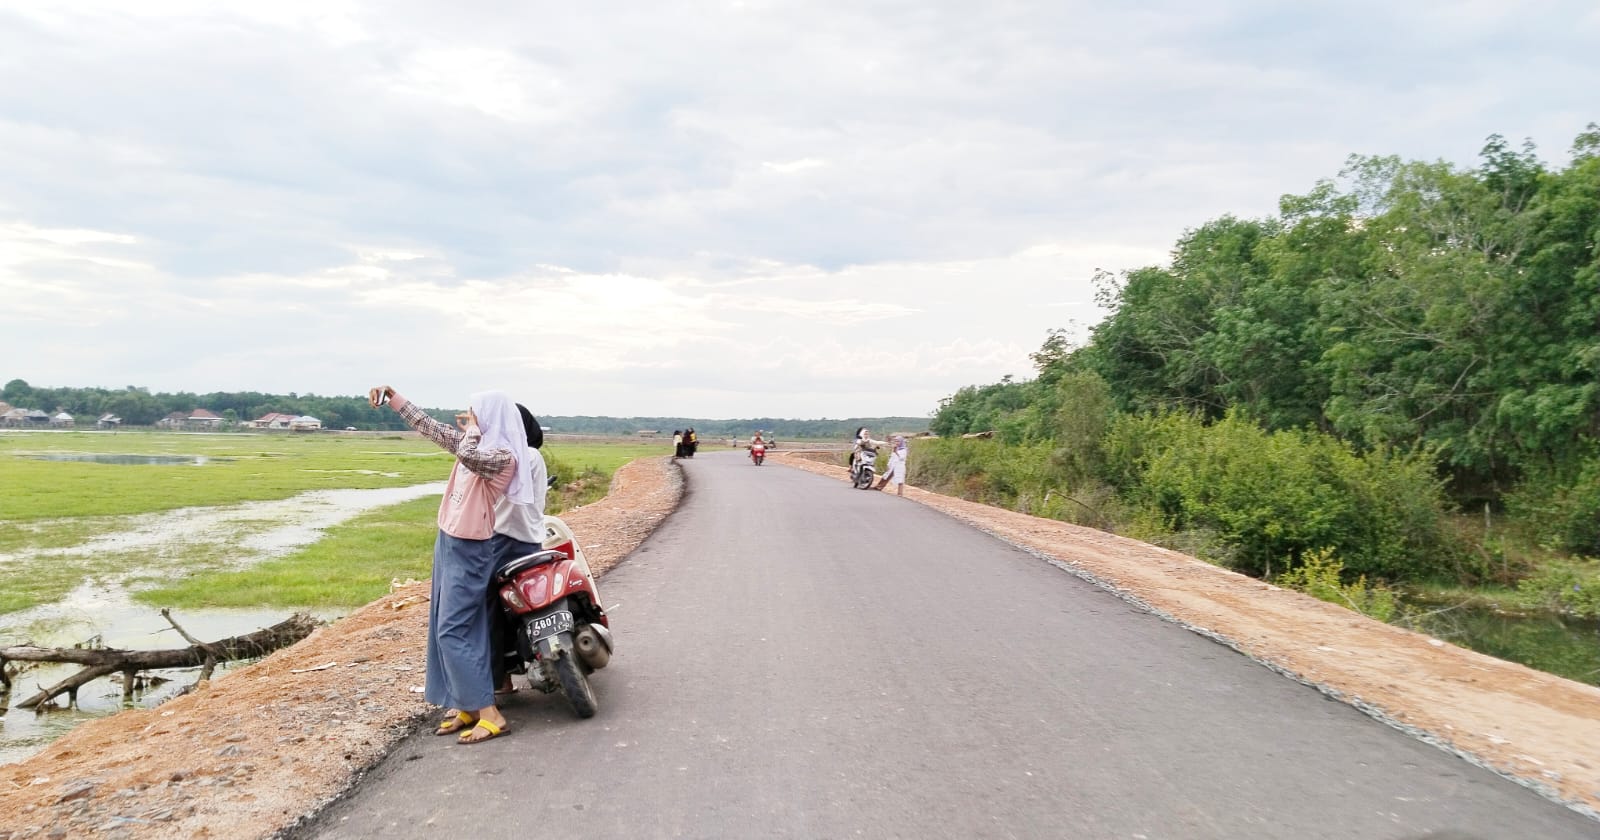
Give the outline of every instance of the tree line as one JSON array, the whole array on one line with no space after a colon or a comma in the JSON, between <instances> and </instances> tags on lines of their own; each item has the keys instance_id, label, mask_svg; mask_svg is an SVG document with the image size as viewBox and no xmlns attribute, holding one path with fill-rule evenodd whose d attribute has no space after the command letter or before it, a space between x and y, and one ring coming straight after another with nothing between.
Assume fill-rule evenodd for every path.
<instances>
[{"instance_id":1,"label":"tree line","mask_svg":"<svg viewBox=\"0 0 1600 840\"><path fill-rule=\"evenodd\" d=\"M1263 219L1217 218L1183 234L1166 264L1096 277L1099 300L1110 313L1078 347L1053 330L1033 357L1038 377L963 388L941 402L930 427L943 437L993 429L1006 445L1040 447L1049 481L1092 483L1169 528L1209 530L1253 551L1250 568L1300 557L1330 535L1306 533L1310 522L1337 507L1381 502L1355 497L1383 475L1399 475L1442 508L1511 512L1550 548L1600 555L1600 127L1592 123L1577 138L1563 167L1542 162L1530 141L1518 146L1491 135L1476 166L1403 160L1392 156L1353 156L1338 177L1281 200L1278 215ZM1407 550L1449 555L1442 530L1423 543L1391 544L1383 569L1405 573ZM1274 471L1317 483L1325 498L1295 503ZM1270 484L1277 498L1214 484L1248 480ZM1274 453L1285 460L1252 473L1239 465ZM1380 501L1410 515L1407 499L1383 495ZM1336 466L1345 453L1366 463Z\"/></svg>"},{"instance_id":2,"label":"tree line","mask_svg":"<svg viewBox=\"0 0 1600 840\"><path fill-rule=\"evenodd\" d=\"M132 386L120 389L60 387L50 388L34 387L22 379L13 379L0 390L0 398L16 407L36 408L52 413L63 410L85 423L106 414L117 414L127 425L151 425L173 412L188 412L200 407L216 413L230 423L249 421L273 413L315 416L328 429L403 430L407 427L392 410L371 408L365 396L272 395L257 392L151 393L147 388ZM554 433L627 437L649 429L670 437L672 430L693 427L702 438L729 437L748 438L756 429L788 439L850 439L857 427L865 425L879 431L916 432L927 430L929 418L906 417L797 419L764 417L743 419L704 419L675 417L540 416L540 422ZM448 422L459 409L426 409L433 417Z\"/></svg>"}]
</instances>

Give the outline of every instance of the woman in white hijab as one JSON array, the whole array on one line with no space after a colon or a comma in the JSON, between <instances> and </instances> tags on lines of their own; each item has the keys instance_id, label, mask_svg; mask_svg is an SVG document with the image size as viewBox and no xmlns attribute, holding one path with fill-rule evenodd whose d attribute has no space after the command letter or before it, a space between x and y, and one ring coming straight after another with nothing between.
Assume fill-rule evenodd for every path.
<instances>
[{"instance_id":1,"label":"woman in white hijab","mask_svg":"<svg viewBox=\"0 0 1600 840\"><path fill-rule=\"evenodd\" d=\"M426 701L449 709L435 733L442 735L461 731L460 743L478 743L507 732L507 722L495 703L491 670L490 608L486 597L495 565L493 546L495 502L502 497L522 504L534 500L522 421L513 401L501 391L486 391L471 395L468 412L458 416L455 427L436 421L387 385L369 390L369 401L375 408L387 402L409 426L456 457L439 509L430 605L425 694Z\"/></svg>"},{"instance_id":2,"label":"woman in white hijab","mask_svg":"<svg viewBox=\"0 0 1600 840\"><path fill-rule=\"evenodd\" d=\"M908 450L908 443L903 435L894 435L891 439L892 448L886 471L876 489L881 491L889 484L893 483L897 488L897 495L903 496Z\"/></svg>"}]
</instances>

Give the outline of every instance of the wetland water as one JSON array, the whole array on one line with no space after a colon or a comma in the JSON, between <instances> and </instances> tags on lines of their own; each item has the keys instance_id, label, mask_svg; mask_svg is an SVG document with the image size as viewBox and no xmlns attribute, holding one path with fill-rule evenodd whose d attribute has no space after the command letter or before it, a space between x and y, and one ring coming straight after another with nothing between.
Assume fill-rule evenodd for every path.
<instances>
[{"instance_id":1,"label":"wetland water","mask_svg":"<svg viewBox=\"0 0 1600 840\"><path fill-rule=\"evenodd\" d=\"M233 458L218 458L202 455L191 456L185 455L142 455L91 453L42 453L25 456L35 460L123 465L189 465L202 466L212 462L220 463L233 461Z\"/></svg>"},{"instance_id":2,"label":"wetland water","mask_svg":"<svg viewBox=\"0 0 1600 840\"><path fill-rule=\"evenodd\" d=\"M1444 608L1438 604L1413 604L1420 617L1408 622L1395 622L1400 625L1484 654L1592 685L1600 685L1600 621L1581 619L1553 614L1523 616L1502 613L1490 607L1473 605Z\"/></svg>"},{"instance_id":3,"label":"wetland water","mask_svg":"<svg viewBox=\"0 0 1600 840\"><path fill-rule=\"evenodd\" d=\"M318 540L324 531L370 509L443 493L443 481L396 488L317 490L280 500L215 507L196 507L128 517L121 528L67 548L31 549L0 555L0 577L9 563L23 558L138 551L150 556L150 566L120 575L86 581L58 602L0 616L0 645L28 643L63 648L93 640L104 646L132 649L162 649L188 646L154 608L133 602L121 580L154 569L171 575L183 572L186 557L227 557L231 565L244 566L288 553ZM33 754L78 723L121 710L121 682L101 678L85 686L78 694L78 708L41 713L7 708L0 717L0 764L15 762ZM294 610L188 609L174 611L174 617L192 636L207 641L248 633L284 620ZM47 666L28 669L15 680L10 703L20 702L43 685L52 685L76 672L77 666ZM137 695L137 706L155 706L195 680L198 671L185 670L156 675L170 679ZM317 615L324 620L339 617L332 613Z\"/></svg>"}]
</instances>

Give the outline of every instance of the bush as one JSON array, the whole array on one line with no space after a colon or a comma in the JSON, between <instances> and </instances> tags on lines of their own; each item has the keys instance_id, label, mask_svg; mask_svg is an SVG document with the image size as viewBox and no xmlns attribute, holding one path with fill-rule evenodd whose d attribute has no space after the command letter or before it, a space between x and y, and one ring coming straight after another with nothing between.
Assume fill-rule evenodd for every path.
<instances>
[{"instance_id":1,"label":"bush","mask_svg":"<svg viewBox=\"0 0 1600 840\"><path fill-rule=\"evenodd\" d=\"M1383 622L1388 622L1395 616L1398 604L1395 592L1381 585L1369 585L1364 575L1358 577L1352 584L1342 582L1343 564L1334 555L1332 549L1322 548L1306 552L1302 557L1300 565L1279 576L1276 581L1278 585L1308 594L1323 601L1343 606Z\"/></svg>"},{"instance_id":2,"label":"bush","mask_svg":"<svg viewBox=\"0 0 1600 840\"><path fill-rule=\"evenodd\" d=\"M1351 572L1391 579L1433 577L1461 556L1445 533L1442 494L1430 457L1373 453L1359 455L1348 445L1330 436L1302 431L1267 432L1235 413L1211 425L1184 414L1118 417L1105 439L1106 475L1130 503L1157 518L1168 532L1214 533L1231 551L1229 565L1251 574L1265 575L1273 561L1295 564L1310 550L1329 546Z\"/></svg>"},{"instance_id":3,"label":"bush","mask_svg":"<svg viewBox=\"0 0 1600 840\"><path fill-rule=\"evenodd\" d=\"M1588 559L1548 561L1533 575L1518 584L1519 590L1539 597L1550 608L1588 618L1600 618L1600 560Z\"/></svg>"},{"instance_id":4,"label":"bush","mask_svg":"<svg viewBox=\"0 0 1600 840\"><path fill-rule=\"evenodd\" d=\"M1600 555L1600 455L1591 454L1566 470L1543 469L1532 472L1506 499L1508 510L1534 530L1538 542L1553 550L1589 555Z\"/></svg>"}]
</instances>

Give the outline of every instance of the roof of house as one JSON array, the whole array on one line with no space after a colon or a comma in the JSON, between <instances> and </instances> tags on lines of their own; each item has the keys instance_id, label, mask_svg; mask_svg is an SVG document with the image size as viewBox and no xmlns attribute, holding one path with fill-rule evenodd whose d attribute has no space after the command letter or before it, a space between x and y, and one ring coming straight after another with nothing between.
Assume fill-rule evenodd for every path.
<instances>
[{"instance_id":1,"label":"roof of house","mask_svg":"<svg viewBox=\"0 0 1600 840\"><path fill-rule=\"evenodd\" d=\"M61 420L70 420L74 419L72 415L64 411L62 411L54 415L52 419Z\"/></svg>"},{"instance_id":2,"label":"roof of house","mask_svg":"<svg viewBox=\"0 0 1600 840\"><path fill-rule=\"evenodd\" d=\"M188 415L188 419L195 420L222 420L223 418L216 414L202 408L196 408Z\"/></svg>"},{"instance_id":3,"label":"roof of house","mask_svg":"<svg viewBox=\"0 0 1600 840\"><path fill-rule=\"evenodd\" d=\"M121 418L115 414L107 413L100 417L97 422L121 422Z\"/></svg>"}]
</instances>

